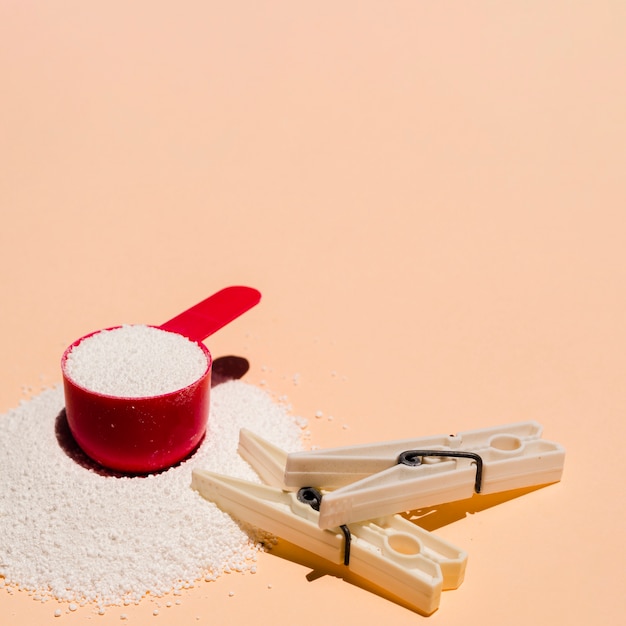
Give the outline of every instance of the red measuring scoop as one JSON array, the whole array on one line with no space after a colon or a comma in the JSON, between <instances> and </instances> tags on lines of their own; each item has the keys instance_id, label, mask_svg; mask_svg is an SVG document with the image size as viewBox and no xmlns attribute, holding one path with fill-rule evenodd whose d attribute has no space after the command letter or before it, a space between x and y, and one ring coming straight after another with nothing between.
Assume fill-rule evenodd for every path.
<instances>
[{"instance_id":1,"label":"red measuring scoop","mask_svg":"<svg viewBox=\"0 0 626 626\"><path fill-rule=\"evenodd\" d=\"M96 331L77 340L66 349L61 360L65 398L65 409L69 427L77 443L88 456L105 467L132 473L148 473L166 468L182 460L196 448L205 434L209 412L212 357L202 340L206 338L257 304L261 297L260 292L250 287L232 286L218 292L156 328L180 334L197 344L207 356L207 367L201 377L184 388L166 394L143 397L124 397L107 395L87 389L73 381L67 372L66 363L69 354L81 341L101 331Z\"/></svg>"}]
</instances>

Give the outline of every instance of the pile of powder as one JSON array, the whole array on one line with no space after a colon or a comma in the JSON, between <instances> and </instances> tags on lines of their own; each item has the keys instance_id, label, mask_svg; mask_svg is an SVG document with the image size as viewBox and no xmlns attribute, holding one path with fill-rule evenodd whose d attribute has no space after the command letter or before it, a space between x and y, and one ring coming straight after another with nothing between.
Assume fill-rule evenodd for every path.
<instances>
[{"instance_id":1,"label":"pile of powder","mask_svg":"<svg viewBox=\"0 0 626 626\"><path fill-rule=\"evenodd\" d=\"M202 445L188 460L161 473L140 477L119 476L94 465L76 446L69 433L63 411L64 399L60 386L46 391L0 417L0 575L9 589L17 587L45 600L51 597L72 602L93 602L101 606L139 601L146 593L156 596L185 587L199 579L212 580L228 570L246 571L252 568L259 546L226 514L190 488L192 469L197 467L260 482L253 470L237 453L239 428L246 427L287 451L300 450L302 420L291 416L286 406L275 403L265 391L236 379L216 386L212 389L209 429Z\"/></svg>"},{"instance_id":2,"label":"pile of powder","mask_svg":"<svg viewBox=\"0 0 626 626\"><path fill-rule=\"evenodd\" d=\"M92 391L107 395L121 397L143 397L159 395L182 389L199 379L207 370L208 362L204 351L195 343L181 335L145 325L125 325L118 328L98 332L84 339L69 352L65 361L65 373L77 384Z\"/></svg>"}]
</instances>

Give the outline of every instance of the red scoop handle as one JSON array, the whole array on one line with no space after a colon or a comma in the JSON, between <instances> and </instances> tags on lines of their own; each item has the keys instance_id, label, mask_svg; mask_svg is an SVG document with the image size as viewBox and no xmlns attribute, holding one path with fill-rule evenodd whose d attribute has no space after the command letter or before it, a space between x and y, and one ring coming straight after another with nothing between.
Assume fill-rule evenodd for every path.
<instances>
[{"instance_id":1,"label":"red scoop handle","mask_svg":"<svg viewBox=\"0 0 626 626\"><path fill-rule=\"evenodd\" d=\"M183 335L194 341L200 342L257 304L261 298L261 293L253 288L242 286L230 286L219 291L159 326L161 329Z\"/></svg>"}]
</instances>

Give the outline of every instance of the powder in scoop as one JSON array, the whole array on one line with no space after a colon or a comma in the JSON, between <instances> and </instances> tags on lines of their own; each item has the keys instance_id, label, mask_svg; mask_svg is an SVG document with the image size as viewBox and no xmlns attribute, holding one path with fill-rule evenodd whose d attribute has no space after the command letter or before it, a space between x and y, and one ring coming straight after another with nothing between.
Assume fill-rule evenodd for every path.
<instances>
[{"instance_id":1,"label":"powder in scoop","mask_svg":"<svg viewBox=\"0 0 626 626\"><path fill-rule=\"evenodd\" d=\"M192 469L202 468L260 483L255 473L237 453L239 430L245 426L287 451L300 450L301 421L290 415L286 406L275 403L265 391L238 380L213 386L208 433L203 443L190 459L161 473L142 477L119 476L101 469L84 456L72 440L64 416L62 388L49 389L0 417L0 576L8 589L21 588L44 600L51 597L73 603L94 602L101 606L139 601L144 595L157 596L186 587L198 579L211 580L228 571L248 571L253 568L258 544L225 513L190 488Z\"/></svg>"},{"instance_id":2,"label":"powder in scoop","mask_svg":"<svg viewBox=\"0 0 626 626\"><path fill-rule=\"evenodd\" d=\"M64 366L66 375L77 384L94 392L117 397L146 397L159 395L182 389L199 379L207 370L208 362L204 351L195 343L181 335L145 325L125 325L118 328L98 332L84 339L68 353Z\"/></svg>"}]
</instances>

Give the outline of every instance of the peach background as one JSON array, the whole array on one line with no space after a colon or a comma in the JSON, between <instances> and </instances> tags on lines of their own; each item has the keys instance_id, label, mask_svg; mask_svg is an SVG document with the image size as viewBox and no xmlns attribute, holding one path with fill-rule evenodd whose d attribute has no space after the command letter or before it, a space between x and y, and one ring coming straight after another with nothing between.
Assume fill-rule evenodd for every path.
<instances>
[{"instance_id":1,"label":"peach background","mask_svg":"<svg viewBox=\"0 0 626 626\"><path fill-rule=\"evenodd\" d=\"M626 188L626 6L621 0L598 2L348 2L54 1L3 0L0 4L0 274L2 287L0 409L4 412L44 386L58 382L62 348L86 332L123 322L159 323L227 284L250 284L264 292L261 305L207 341L215 357L234 353L251 361L246 380L288 396L295 414L310 418L311 442L323 446L438 434L526 419L542 422L546 438L560 441L568 450L563 482L508 501L484 500L436 509L426 525L470 552L466 580L460 589L446 593L429 624L615 624L626 611L623 465L626 401ZM285 558L263 554L256 575L231 575L196 587L155 618L152 604L110 610L101 619L85 607L57 622L117 624L123 611L131 623L414 624L427 619L329 574L308 582L311 563L289 549ZM54 606L0 590L2 624L53 623Z\"/></svg>"}]
</instances>

